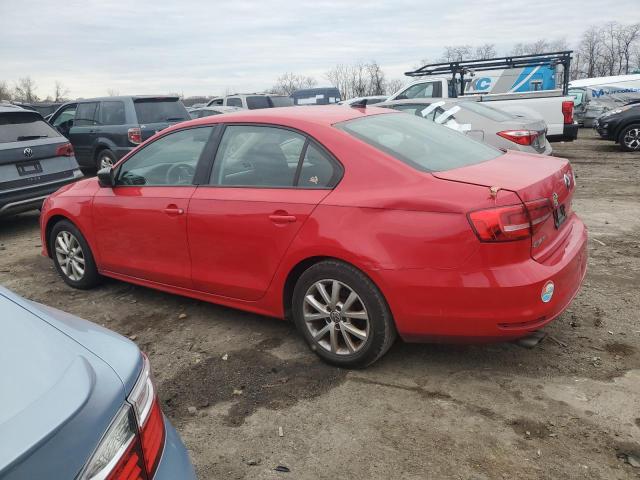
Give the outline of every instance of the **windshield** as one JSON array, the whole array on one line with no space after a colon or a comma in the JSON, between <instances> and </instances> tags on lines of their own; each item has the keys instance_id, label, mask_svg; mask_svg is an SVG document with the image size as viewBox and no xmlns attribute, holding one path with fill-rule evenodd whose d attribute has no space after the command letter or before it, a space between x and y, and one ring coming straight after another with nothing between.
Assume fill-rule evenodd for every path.
<instances>
[{"instance_id":1,"label":"windshield","mask_svg":"<svg viewBox=\"0 0 640 480\"><path fill-rule=\"evenodd\" d=\"M398 113L373 115L338 123L336 127L409 165L418 170L430 172L435 171L443 171L474 164L495 158L503 154L501 151L483 143L474 140L460 133L441 125L425 121L417 116Z\"/></svg>"},{"instance_id":2,"label":"windshield","mask_svg":"<svg viewBox=\"0 0 640 480\"><path fill-rule=\"evenodd\" d=\"M52 138L62 136L59 132L46 123L40 115L35 113L21 112L14 112L0 114L0 143L5 143L32 140L40 138Z\"/></svg>"},{"instance_id":3,"label":"windshield","mask_svg":"<svg viewBox=\"0 0 640 480\"><path fill-rule=\"evenodd\" d=\"M189 120L190 117L185 107L179 100L167 99L137 99L134 102L138 123L142 124L149 123L175 122Z\"/></svg>"}]
</instances>

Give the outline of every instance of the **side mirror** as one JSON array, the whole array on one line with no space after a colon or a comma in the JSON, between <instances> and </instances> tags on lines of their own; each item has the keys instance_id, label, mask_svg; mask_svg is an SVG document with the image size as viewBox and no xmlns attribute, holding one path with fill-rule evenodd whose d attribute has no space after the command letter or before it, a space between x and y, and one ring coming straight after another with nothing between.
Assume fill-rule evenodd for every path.
<instances>
[{"instance_id":1,"label":"side mirror","mask_svg":"<svg viewBox=\"0 0 640 480\"><path fill-rule=\"evenodd\" d=\"M98 182L100 187L108 187L110 188L114 186L114 182L113 171L111 167L106 167L99 170L97 173Z\"/></svg>"}]
</instances>

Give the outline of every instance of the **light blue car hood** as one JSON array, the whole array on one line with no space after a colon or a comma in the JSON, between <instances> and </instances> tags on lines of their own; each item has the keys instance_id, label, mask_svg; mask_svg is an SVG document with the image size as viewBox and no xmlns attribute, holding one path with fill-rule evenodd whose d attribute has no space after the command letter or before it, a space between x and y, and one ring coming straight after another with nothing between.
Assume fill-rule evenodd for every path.
<instances>
[{"instance_id":1,"label":"light blue car hood","mask_svg":"<svg viewBox=\"0 0 640 480\"><path fill-rule=\"evenodd\" d=\"M85 462L133 386L142 366L140 351L133 343L123 337L96 325L56 310L26 300L0 287L0 478L38 478L40 469L47 467L48 457L64 454L66 448L70 449L62 471L55 472L65 474L65 478L73 478Z\"/></svg>"}]
</instances>

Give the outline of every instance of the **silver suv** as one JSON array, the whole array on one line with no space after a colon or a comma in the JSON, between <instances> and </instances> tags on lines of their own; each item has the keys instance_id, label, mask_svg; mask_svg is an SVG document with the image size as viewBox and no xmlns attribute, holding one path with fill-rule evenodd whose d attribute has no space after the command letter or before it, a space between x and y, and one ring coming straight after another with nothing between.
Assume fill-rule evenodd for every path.
<instances>
[{"instance_id":1,"label":"silver suv","mask_svg":"<svg viewBox=\"0 0 640 480\"><path fill-rule=\"evenodd\" d=\"M228 106L237 107L245 109L257 109L279 107L293 106L294 102L292 98L284 95L261 93L251 93L247 94L234 94L225 96L217 97L208 102L207 106Z\"/></svg>"},{"instance_id":2,"label":"silver suv","mask_svg":"<svg viewBox=\"0 0 640 480\"><path fill-rule=\"evenodd\" d=\"M13 105L0 103L0 217L39 208L46 197L65 184L75 181L82 176L71 145L68 140L46 122L39 113Z\"/></svg>"}]
</instances>

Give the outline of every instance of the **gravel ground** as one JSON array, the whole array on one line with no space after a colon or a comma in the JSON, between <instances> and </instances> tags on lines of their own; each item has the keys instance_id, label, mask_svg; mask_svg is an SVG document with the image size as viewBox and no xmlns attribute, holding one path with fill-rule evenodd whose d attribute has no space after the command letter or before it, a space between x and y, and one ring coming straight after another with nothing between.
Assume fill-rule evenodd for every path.
<instances>
[{"instance_id":1,"label":"gravel ground","mask_svg":"<svg viewBox=\"0 0 640 480\"><path fill-rule=\"evenodd\" d=\"M590 264L585 285L569 309L546 330L548 337L532 350L511 343L474 346L419 345L397 342L384 359L365 371L346 371L323 365L305 346L291 324L109 280L95 290L84 292L71 290L55 274L51 261L41 256L37 213L0 220L0 283L24 296L71 312L129 336L150 356L165 411L182 435L201 479L338 479L479 479L640 478L640 470L624 462L625 455L640 455L640 155L620 152L613 144L596 139L590 131L581 130L579 142L554 145L556 155L570 158L575 168L578 187L574 207L590 228ZM289 474L274 470L278 465L290 468Z\"/></svg>"}]
</instances>

